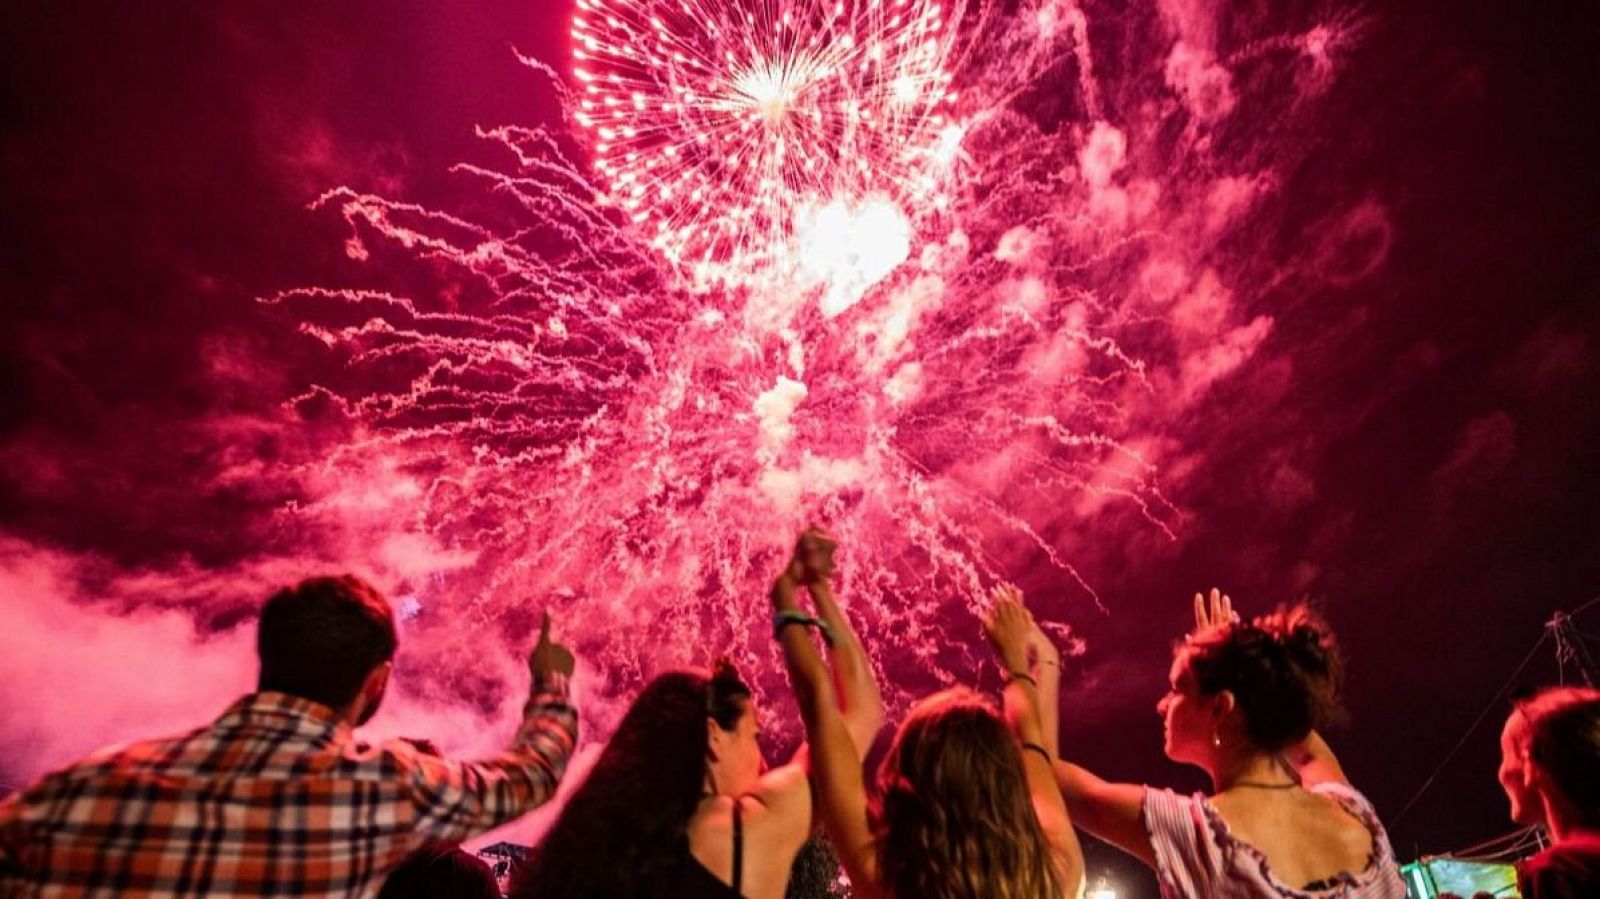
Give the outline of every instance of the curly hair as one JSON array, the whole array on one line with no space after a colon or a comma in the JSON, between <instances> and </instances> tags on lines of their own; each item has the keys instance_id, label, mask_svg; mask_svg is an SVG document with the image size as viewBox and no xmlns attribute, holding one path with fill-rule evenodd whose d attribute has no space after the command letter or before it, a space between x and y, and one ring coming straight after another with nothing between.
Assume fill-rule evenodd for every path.
<instances>
[{"instance_id":1,"label":"curly hair","mask_svg":"<svg viewBox=\"0 0 1600 899\"><path fill-rule=\"evenodd\" d=\"M1327 726L1343 717L1337 694L1342 674L1342 661L1332 634L1323 620L1305 604L1279 607L1274 613L1243 623L1224 625L1192 636L1177 649L1187 655L1187 664L1200 692L1209 696L1224 690L1231 691L1243 716L1246 737L1265 752L1276 752L1305 738L1314 728Z\"/></svg>"},{"instance_id":2,"label":"curly hair","mask_svg":"<svg viewBox=\"0 0 1600 899\"><path fill-rule=\"evenodd\" d=\"M916 705L901 726L878 771L879 800L873 814L881 877L890 895L923 899L990 897L997 899L1060 899L1062 891L1045 836L1037 822L1018 744L993 706L975 692L957 688L936 694Z\"/></svg>"},{"instance_id":3,"label":"curly hair","mask_svg":"<svg viewBox=\"0 0 1600 899\"><path fill-rule=\"evenodd\" d=\"M724 730L733 730L747 707L751 692L730 661L719 660L715 673L676 670L653 678L633 703L583 784L575 790L556 822L515 877L509 896L546 899L604 896L641 897L670 885L687 851L687 828L704 792L708 753L706 721L710 719Z\"/></svg>"}]
</instances>

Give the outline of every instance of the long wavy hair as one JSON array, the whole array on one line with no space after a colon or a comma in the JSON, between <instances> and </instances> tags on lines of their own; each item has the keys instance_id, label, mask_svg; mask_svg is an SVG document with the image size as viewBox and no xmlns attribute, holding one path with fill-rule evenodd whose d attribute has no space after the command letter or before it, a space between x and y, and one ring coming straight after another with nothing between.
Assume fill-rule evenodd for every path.
<instances>
[{"instance_id":1,"label":"long wavy hair","mask_svg":"<svg viewBox=\"0 0 1600 899\"><path fill-rule=\"evenodd\" d=\"M1017 741L990 702L968 689L952 689L930 696L913 708L899 729L878 773L879 798L873 820L879 855L880 875L890 895L913 899L1060 899L1063 895L1051 852L1034 810Z\"/></svg>"},{"instance_id":2,"label":"long wavy hair","mask_svg":"<svg viewBox=\"0 0 1600 899\"><path fill-rule=\"evenodd\" d=\"M633 703L583 784L573 793L554 825L518 872L509 895L529 899L561 899L583 897L646 897L671 886L686 856L688 825L704 793L708 758L707 719L731 732L748 706L750 691L730 662L719 660L715 673L675 670L652 679Z\"/></svg>"}]
</instances>

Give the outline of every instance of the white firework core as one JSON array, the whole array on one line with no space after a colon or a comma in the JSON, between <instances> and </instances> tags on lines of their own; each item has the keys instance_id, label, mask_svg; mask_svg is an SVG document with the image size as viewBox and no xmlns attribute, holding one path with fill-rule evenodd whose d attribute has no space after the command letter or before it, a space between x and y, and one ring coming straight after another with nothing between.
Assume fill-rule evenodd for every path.
<instances>
[{"instance_id":1,"label":"white firework core","mask_svg":"<svg viewBox=\"0 0 1600 899\"><path fill-rule=\"evenodd\" d=\"M828 205L853 209L869 202L890 202L903 210L937 205L943 173L949 166L946 106L952 98L947 64L953 27L933 0L671 0L579 0L572 26L574 70L581 91L575 118L592 135L595 164L610 201L623 209L656 249L697 287L735 286L785 271L800 252L794 238L801 218Z\"/></svg>"}]
</instances>

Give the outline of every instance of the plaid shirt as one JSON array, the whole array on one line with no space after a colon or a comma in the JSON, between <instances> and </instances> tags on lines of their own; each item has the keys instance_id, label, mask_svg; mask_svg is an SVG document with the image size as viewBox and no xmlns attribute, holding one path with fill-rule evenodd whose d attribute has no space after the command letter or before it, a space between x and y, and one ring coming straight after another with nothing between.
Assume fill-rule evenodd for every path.
<instances>
[{"instance_id":1,"label":"plaid shirt","mask_svg":"<svg viewBox=\"0 0 1600 899\"><path fill-rule=\"evenodd\" d=\"M454 843L518 816L550 798L574 748L578 725L563 676L537 682L512 748L488 760L466 763L435 757L402 740L369 747L357 743L350 728L325 706L280 693L264 692L243 697L214 723L186 735L110 750L47 776L37 784L0 802L0 896L371 896L407 854L427 843Z\"/></svg>"}]
</instances>

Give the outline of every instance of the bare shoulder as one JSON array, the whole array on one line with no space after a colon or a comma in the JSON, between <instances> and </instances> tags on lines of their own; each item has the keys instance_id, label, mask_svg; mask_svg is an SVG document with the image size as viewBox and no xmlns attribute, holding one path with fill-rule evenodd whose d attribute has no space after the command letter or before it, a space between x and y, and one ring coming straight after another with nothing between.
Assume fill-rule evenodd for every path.
<instances>
[{"instance_id":1,"label":"bare shoulder","mask_svg":"<svg viewBox=\"0 0 1600 899\"><path fill-rule=\"evenodd\" d=\"M740 853L744 896L780 896L795 856L811 832L810 795L804 771L789 772L780 767L762 778L755 789L737 798L722 796L704 798L689 825L690 851L700 864L725 883L732 883L736 850ZM737 810L740 830L739 838L735 839L734 822Z\"/></svg>"},{"instance_id":2,"label":"bare shoulder","mask_svg":"<svg viewBox=\"0 0 1600 899\"><path fill-rule=\"evenodd\" d=\"M1351 800L1341 798L1324 789L1309 791L1309 796L1322 807L1321 814L1329 833L1335 835L1348 847L1359 850L1363 854L1370 852L1375 838L1370 824L1364 816L1375 815L1365 803L1365 799L1359 799L1361 805L1356 808L1351 808ZM1353 790L1347 790L1350 794L1359 797Z\"/></svg>"},{"instance_id":3,"label":"bare shoulder","mask_svg":"<svg viewBox=\"0 0 1600 899\"><path fill-rule=\"evenodd\" d=\"M809 796L810 790L808 776L804 768L797 764L787 764L773 769L765 773L751 792L745 797L763 805L770 805Z\"/></svg>"},{"instance_id":4,"label":"bare shoulder","mask_svg":"<svg viewBox=\"0 0 1600 899\"><path fill-rule=\"evenodd\" d=\"M811 788L806 772L800 765L790 764L773 769L764 775L753 790L739 798L740 813L752 837L759 838L766 836L787 842L792 840L797 847L810 834L812 822Z\"/></svg>"}]
</instances>

